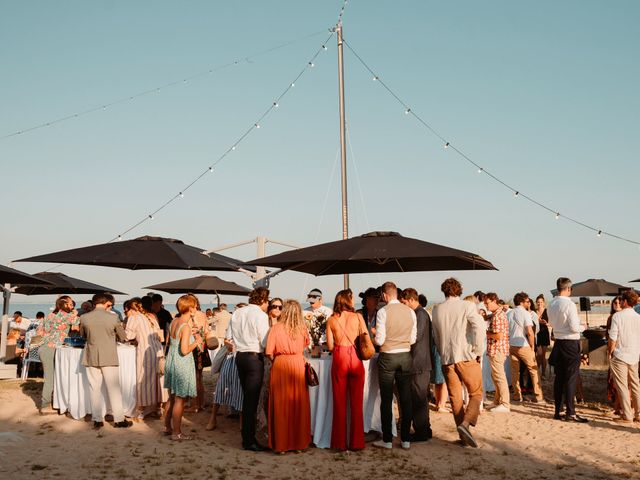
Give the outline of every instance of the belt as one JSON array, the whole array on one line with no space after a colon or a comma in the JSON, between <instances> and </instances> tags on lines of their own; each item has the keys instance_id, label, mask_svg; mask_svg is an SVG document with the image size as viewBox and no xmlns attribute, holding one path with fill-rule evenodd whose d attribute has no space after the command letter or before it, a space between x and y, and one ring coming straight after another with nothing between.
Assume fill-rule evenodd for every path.
<instances>
[{"instance_id":1,"label":"belt","mask_svg":"<svg viewBox=\"0 0 640 480\"><path fill-rule=\"evenodd\" d=\"M238 352L238 354L250 355L255 356L259 356L263 355L262 353L254 352Z\"/></svg>"}]
</instances>

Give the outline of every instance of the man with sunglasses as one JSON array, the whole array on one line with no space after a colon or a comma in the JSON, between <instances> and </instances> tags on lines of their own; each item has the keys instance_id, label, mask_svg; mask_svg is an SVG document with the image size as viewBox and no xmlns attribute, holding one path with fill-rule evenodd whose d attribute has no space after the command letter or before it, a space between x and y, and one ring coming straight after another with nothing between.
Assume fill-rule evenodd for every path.
<instances>
[{"instance_id":1,"label":"man with sunglasses","mask_svg":"<svg viewBox=\"0 0 640 480\"><path fill-rule=\"evenodd\" d=\"M117 316L110 312L115 302L113 295L106 293L94 295L92 301L94 306L94 310L80 317L80 334L87 339L82 358L82 365L86 367L90 390L92 416L95 430L104 426L104 413L102 409L102 395L101 388L104 381L112 411L115 428L129 428L133 423L125 419L119 375L119 363L116 338L121 342L126 342L126 334Z\"/></svg>"},{"instance_id":2,"label":"man with sunglasses","mask_svg":"<svg viewBox=\"0 0 640 480\"><path fill-rule=\"evenodd\" d=\"M565 277L557 278L558 295L552 299L547 307L548 320L553 330L555 342L549 361L553 362L555 375L554 384L554 394L555 410L554 419L558 420L562 419L561 415L563 395L566 406L565 420L581 423L585 423L589 421L575 413L574 400L577 384L581 359L580 339L581 333L584 329L581 323L575 303L571 300L572 288L572 283L570 279Z\"/></svg>"},{"instance_id":3,"label":"man with sunglasses","mask_svg":"<svg viewBox=\"0 0 640 480\"><path fill-rule=\"evenodd\" d=\"M322 299L323 299L321 290L314 288L308 293L307 300L309 303L309 307L304 310L305 318L309 316L313 317L314 321L318 321L320 318L326 325L326 322L333 313L332 309L323 305ZM326 343L326 334L323 334L320 343Z\"/></svg>"}]
</instances>

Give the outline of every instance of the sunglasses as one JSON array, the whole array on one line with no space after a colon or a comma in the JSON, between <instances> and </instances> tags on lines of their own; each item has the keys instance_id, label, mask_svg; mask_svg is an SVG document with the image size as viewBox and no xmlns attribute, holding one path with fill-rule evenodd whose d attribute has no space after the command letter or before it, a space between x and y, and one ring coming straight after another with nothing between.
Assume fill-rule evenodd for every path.
<instances>
[{"instance_id":1,"label":"sunglasses","mask_svg":"<svg viewBox=\"0 0 640 480\"><path fill-rule=\"evenodd\" d=\"M283 306L281 305L271 305L270 308L273 309L277 309L282 310Z\"/></svg>"},{"instance_id":2,"label":"sunglasses","mask_svg":"<svg viewBox=\"0 0 640 480\"><path fill-rule=\"evenodd\" d=\"M317 299L321 298L320 296L312 295L311 295L307 297L309 298L307 299Z\"/></svg>"}]
</instances>

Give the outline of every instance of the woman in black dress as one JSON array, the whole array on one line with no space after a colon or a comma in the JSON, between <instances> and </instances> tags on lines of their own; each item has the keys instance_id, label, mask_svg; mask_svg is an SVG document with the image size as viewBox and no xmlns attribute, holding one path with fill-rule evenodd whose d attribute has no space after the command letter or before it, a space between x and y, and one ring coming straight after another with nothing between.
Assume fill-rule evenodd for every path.
<instances>
[{"instance_id":1,"label":"woman in black dress","mask_svg":"<svg viewBox=\"0 0 640 480\"><path fill-rule=\"evenodd\" d=\"M548 320L544 295L540 294L536 299L536 314L538 315L539 323L539 330L536 336L536 359L542 379L546 377L547 363L546 353L547 349L550 345L550 336L548 324Z\"/></svg>"}]
</instances>

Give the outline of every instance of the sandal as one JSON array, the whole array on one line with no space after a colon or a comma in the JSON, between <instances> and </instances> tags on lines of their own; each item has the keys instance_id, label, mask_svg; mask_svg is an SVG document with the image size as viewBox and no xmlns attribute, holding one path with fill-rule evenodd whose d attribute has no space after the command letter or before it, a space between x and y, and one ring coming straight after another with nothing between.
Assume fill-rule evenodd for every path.
<instances>
[{"instance_id":1,"label":"sandal","mask_svg":"<svg viewBox=\"0 0 640 480\"><path fill-rule=\"evenodd\" d=\"M174 441L193 440L193 436L187 435L180 433L182 434L173 435L171 436L171 440Z\"/></svg>"}]
</instances>

